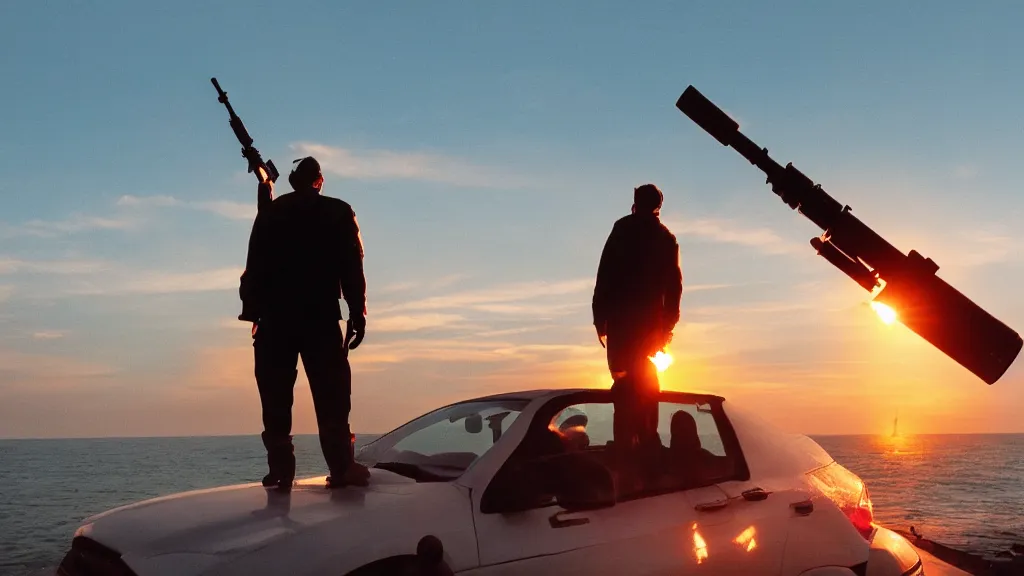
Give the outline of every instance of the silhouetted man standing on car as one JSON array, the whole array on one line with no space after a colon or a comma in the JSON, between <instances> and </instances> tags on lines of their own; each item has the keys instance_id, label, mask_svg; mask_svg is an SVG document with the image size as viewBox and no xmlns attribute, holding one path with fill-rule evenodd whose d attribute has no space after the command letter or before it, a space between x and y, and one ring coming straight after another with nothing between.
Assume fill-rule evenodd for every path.
<instances>
[{"instance_id":1,"label":"silhouetted man standing on car","mask_svg":"<svg viewBox=\"0 0 1024 576\"><path fill-rule=\"evenodd\" d=\"M632 212L615 223L601 255L592 304L594 322L600 342L606 347L608 364L614 381L612 390L615 401L614 438L617 447L627 450L657 434L657 393L660 389L656 369L649 358L668 344L680 314L682 275L679 263L679 247L675 237L660 220L663 193L652 183L635 188Z\"/></svg>"},{"instance_id":2,"label":"silhouetted man standing on car","mask_svg":"<svg viewBox=\"0 0 1024 576\"><path fill-rule=\"evenodd\" d=\"M323 179L319 164L312 156L298 160L288 179L294 189L261 208L255 220L249 242L246 269L241 280L240 293L244 309L240 319L254 322L255 375L261 399L264 429L262 438L267 451L269 471L262 484L289 491L295 475L295 460L291 434L293 393L297 372L297 359L301 356L315 406L321 448L330 472L327 486L366 485L370 473L353 459L349 422L351 379L348 351L358 347L365 334L365 279L363 271L363 245L354 211L345 201L321 195ZM346 301L350 318L344 339L340 325L342 296Z\"/></svg>"}]
</instances>

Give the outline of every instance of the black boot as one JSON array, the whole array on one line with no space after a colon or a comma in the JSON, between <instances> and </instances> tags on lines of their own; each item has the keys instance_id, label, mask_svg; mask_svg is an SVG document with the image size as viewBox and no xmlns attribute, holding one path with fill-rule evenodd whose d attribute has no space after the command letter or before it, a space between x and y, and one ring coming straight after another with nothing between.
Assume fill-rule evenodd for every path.
<instances>
[{"instance_id":1,"label":"black boot","mask_svg":"<svg viewBox=\"0 0 1024 576\"><path fill-rule=\"evenodd\" d=\"M361 486L368 486L370 475L368 468L354 460L354 446L355 436L349 433L349 440L347 448L334 447L333 456L330 461L331 467L331 474L326 479L326 485L328 489L339 488L350 485Z\"/></svg>"},{"instance_id":2,"label":"black boot","mask_svg":"<svg viewBox=\"0 0 1024 576\"><path fill-rule=\"evenodd\" d=\"M262 486L269 488L274 488L279 491L288 492L291 488L295 475L295 463L294 449L291 436L277 437L268 436L265 431L261 436L267 452L267 458L269 473L262 479Z\"/></svg>"},{"instance_id":3,"label":"black boot","mask_svg":"<svg viewBox=\"0 0 1024 576\"><path fill-rule=\"evenodd\" d=\"M352 460L346 467L342 473L338 474L333 471L331 475L326 478L326 487L330 489L348 486L359 486L363 487L368 486L370 477L369 470L363 465Z\"/></svg>"}]
</instances>

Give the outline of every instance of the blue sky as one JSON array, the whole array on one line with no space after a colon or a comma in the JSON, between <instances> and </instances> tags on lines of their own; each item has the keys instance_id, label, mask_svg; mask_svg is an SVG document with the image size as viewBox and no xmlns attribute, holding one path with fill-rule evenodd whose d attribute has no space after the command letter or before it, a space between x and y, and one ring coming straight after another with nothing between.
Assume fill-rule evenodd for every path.
<instances>
[{"instance_id":1,"label":"blue sky","mask_svg":"<svg viewBox=\"0 0 1024 576\"><path fill-rule=\"evenodd\" d=\"M443 402L506 388L606 384L603 358L590 324L589 298L600 249L613 221L628 211L632 187L653 181L667 193L663 217L680 238L684 278L683 315L665 385L714 391L764 409L767 419L804 432L879 432L898 406L908 431L1023 431L1016 414L1024 401L1024 373L1018 365L990 388L902 327L883 327L864 304L868 295L816 256L807 241L821 231L772 196L760 172L707 135L673 107L690 83L738 119L744 132L781 162L791 161L905 252L915 248L941 265L939 274L1009 325L1024 329L1024 310L1014 288L1024 277L1014 233L1024 208L1017 171L1024 148L1020 22L1024 10L1015 3L892 5L694 3L526 2L505 5L456 3L182 3L171 6L109 1L98 5L21 3L0 7L0 171L0 437L250 433L260 430L248 327L238 321L237 283L255 204L255 188L208 78L217 76L263 153L285 171L293 159L312 152L328 170L324 193L350 201L363 225L369 293L368 338L355 354L354 427L379 432ZM299 381L296 432L315 430L307 388Z\"/></svg>"}]
</instances>

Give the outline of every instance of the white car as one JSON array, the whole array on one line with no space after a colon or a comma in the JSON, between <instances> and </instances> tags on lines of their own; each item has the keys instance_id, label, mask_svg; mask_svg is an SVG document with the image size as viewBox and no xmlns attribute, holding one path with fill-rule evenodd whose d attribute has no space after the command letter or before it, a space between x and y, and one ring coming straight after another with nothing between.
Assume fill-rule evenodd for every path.
<instances>
[{"instance_id":1,"label":"white car","mask_svg":"<svg viewBox=\"0 0 1024 576\"><path fill-rule=\"evenodd\" d=\"M612 395L609 390L565 389L507 393L456 403L425 414L364 446L356 457L371 468L370 486L326 490L323 477L299 480L290 493L278 493L253 483L178 494L129 505L88 518L78 531L57 573L64 576L137 576L248 575L370 576L387 574L544 575L712 575L899 576L923 574L921 559L905 539L874 524L867 486L806 436L785 433L718 396L664 391L659 396L659 441L627 460L614 452Z\"/></svg>"}]
</instances>

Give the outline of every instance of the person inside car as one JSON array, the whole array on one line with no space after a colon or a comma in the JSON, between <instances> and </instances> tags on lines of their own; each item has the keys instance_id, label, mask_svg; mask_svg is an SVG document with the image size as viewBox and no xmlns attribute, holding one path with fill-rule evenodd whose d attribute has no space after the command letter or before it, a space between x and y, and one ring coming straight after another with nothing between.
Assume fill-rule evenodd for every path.
<instances>
[{"instance_id":1,"label":"person inside car","mask_svg":"<svg viewBox=\"0 0 1024 576\"><path fill-rule=\"evenodd\" d=\"M690 413L684 410L678 410L672 415L670 427L670 443L665 452L662 482L677 487L692 487L703 486L713 482L727 473L728 462L726 458L714 454L703 447L700 438L696 421Z\"/></svg>"}]
</instances>

